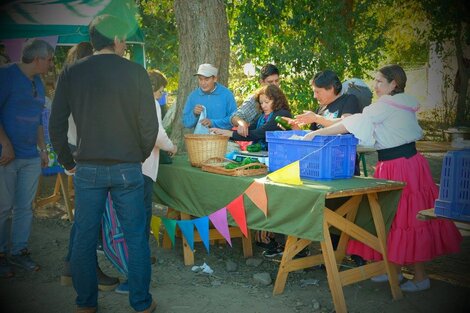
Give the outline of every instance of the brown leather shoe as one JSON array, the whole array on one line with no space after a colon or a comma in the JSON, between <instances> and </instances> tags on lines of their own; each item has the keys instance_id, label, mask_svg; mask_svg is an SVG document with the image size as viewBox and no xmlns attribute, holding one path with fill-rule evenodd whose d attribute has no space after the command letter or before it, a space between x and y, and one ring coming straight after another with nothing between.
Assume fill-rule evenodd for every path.
<instances>
[{"instance_id":1,"label":"brown leather shoe","mask_svg":"<svg viewBox=\"0 0 470 313\"><path fill-rule=\"evenodd\" d=\"M152 299L152 302L150 306L150 307L143 311L139 311L136 313L151 313L155 311L157 304L154 299L153 301Z\"/></svg>"},{"instance_id":2,"label":"brown leather shoe","mask_svg":"<svg viewBox=\"0 0 470 313\"><path fill-rule=\"evenodd\" d=\"M77 307L76 313L93 313L97 312L97 308L95 307Z\"/></svg>"}]
</instances>

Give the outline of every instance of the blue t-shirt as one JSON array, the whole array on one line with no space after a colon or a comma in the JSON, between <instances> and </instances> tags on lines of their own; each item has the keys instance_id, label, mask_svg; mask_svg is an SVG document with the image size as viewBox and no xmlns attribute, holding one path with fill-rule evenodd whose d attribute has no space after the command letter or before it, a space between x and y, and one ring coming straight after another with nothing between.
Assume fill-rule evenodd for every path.
<instances>
[{"instance_id":1,"label":"blue t-shirt","mask_svg":"<svg viewBox=\"0 0 470 313\"><path fill-rule=\"evenodd\" d=\"M186 102L183 113L183 125L187 128L195 127L199 118L199 116L194 115L193 110L195 106L199 104L205 106L208 120L209 118L212 123L212 127L215 127L225 129L231 129L232 125L230 119L233 112L237 110L237 107L235 99L231 91L223 85L216 83L216 87L214 91L210 93L204 93L200 87L191 92Z\"/></svg>"},{"instance_id":2,"label":"blue t-shirt","mask_svg":"<svg viewBox=\"0 0 470 313\"><path fill-rule=\"evenodd\" d=\"M16 159L26 159L38 157L37 142L37 135L38 127L42 124L41 119L42 114L45 104L45 89L39 75L35 75L32 81L23 73L17 64L10 64L0 67L0 124L3 128L13 147ZM0 144L0 154L2 150L2 146Z\"/></svg>"}]
</instances>

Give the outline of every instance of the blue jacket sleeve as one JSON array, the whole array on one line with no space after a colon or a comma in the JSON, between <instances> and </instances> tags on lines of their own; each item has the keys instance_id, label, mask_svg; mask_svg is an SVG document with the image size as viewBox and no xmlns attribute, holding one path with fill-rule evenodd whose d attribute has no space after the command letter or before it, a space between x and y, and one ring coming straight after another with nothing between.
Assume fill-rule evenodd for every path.
<instances>
[{"instance_id":1,"label":"blue jacket sleeve","mask_svg":"<svg viewBox=\"0 0 470 313\"><path fill-rule=\"evenodd\" d=\"M227 113L225 117L220 119L213 119L211 120L213 127L225 129L230 129L232 128L231 119L232 115L237 109L237 107L235 99L231 91L228 91L228 93L226 99L226 111Z\"/></svg>"},{"instance_id":2,"label":"blue jacket sleeve","mask_svg":"<svg viewBox=\"0 0 470 313\"><path fill-rule=\"evenodd\" d=\"M190 128L195 127L196 124L198 120L198 119L199 118L194 115L193 110L195 105L193 99L193 91L188 97L183 112L183 126L186 128Z\"/></svg>"}]
</instances>

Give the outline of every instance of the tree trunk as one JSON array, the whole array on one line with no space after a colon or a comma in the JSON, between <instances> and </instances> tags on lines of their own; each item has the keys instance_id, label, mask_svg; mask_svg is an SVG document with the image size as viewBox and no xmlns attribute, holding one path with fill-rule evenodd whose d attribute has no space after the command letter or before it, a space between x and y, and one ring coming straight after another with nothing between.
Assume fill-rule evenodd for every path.
<instances>
[{"instance_id":1,"label":"tree trunk","mask_svg":"<svg viewBox=\"0 0 470 313\"><path fill-rule=\"evenodd\" d=\"M178 144L179 151L184 151L185 149L183 141L184 133L182 122L182 113L187 97L191 91L198 87L197 78L193 76L197 71L199 65L203 63L210 63L219 69L218 81L227 87L228 77L230 46L228 31L228 25L225 5L223 0L174 0L174 9L178 31L179 49L179 86L174 111L174 119L172 125L171 139Z\"/></svg>"},{"instance_id":2,"label":"tree trunk","mask_svg":"<svg viewBox=\"0 0 470 313\"><path fill-rule=\"evenodd\" d=\"M464 56L462 46L462 24L459 22L457 26L457 31L454 40L456 48L456 54L458 66L459 86L456 86L458 91L457 110L454 124L456 127L463 126L470 127L470 107L469 109L470 104L467 97L468 91L468 87L470 75L470 69L464 60Z\"/></svg>"}]
</instances>

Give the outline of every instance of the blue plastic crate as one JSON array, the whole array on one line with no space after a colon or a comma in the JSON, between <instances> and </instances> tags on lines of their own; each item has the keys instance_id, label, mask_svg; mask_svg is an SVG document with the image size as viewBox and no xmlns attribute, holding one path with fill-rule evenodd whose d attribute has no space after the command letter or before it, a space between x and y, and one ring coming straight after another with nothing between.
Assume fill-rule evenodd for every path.
<instances>
[{"instance_id":1,"label":"blue plastic crate","mask_svg":"<svg viewBox=\"0 0 470 313\"><path fill-rule=\"evenodd\" d=\"M51 176L55 175L59 173L64 173L64 169L60 165L56 165L54 166L42 168L42 175L47 176Z\"/></svg>"},{"instance_id":2,"label":"blue plastic crate","mask_svg":"<svg viewBox=\"0 0 470 313\"><path fill-rule=\"evenodd\" d=\"M465 221L470 221L470 149L463 150L451 151L446 154L443 160L440 183L439 197L435 202L435 214L437 215Z\"/></svg>"},{"instance_id":3,"label":"blue plastic crate","mask_svg":"<svg viewBox=\"0 0 470 313\"><path fill-rule=\"evenodd\" d=\"M356 149L358 141L353 135L316 136L313 141L307 141L288 139L293 135L305 135L307 131L294 130L290 131L272 131L266 132L266 140L268 143L269 165L269 171L272 172L300 159L300 176L304 178L318 180L326 180L347 178L351 178L354 173L356 153Z\"/></svg>"}]
</instances>

